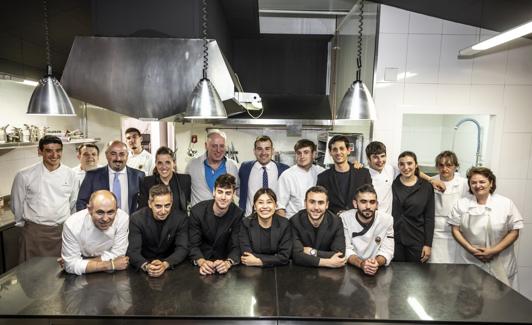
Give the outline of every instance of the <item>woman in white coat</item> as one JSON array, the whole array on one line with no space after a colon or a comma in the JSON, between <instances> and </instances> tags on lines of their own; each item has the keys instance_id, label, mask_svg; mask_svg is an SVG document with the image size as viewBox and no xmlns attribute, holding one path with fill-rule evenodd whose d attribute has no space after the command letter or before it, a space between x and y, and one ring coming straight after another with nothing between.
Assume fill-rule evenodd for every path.
<instances>
[{"instance_id":1,"label":"woman in white coat","mask_svg":"<svg viewBox=\"0 0 532 325\"><path fill-rule=\"evenodd\" d=\"M443 151L435 157L435 165L440 173L431 178L435 180L441 180L445 185L445 192L434 190L435 202L435 225L433 242L432 247L432 254L429 263L457 263L464 262L457 256L463 249L454 239L452 235L451 227L448 222L449 215L453 207L459 199L471 196L468 191L467 179L459 175L456 171L459 166L459 162L455 153L451 151Z\"/></svg>"},{"instance_id":2,"label":"woman in white coat","mask_svg":"<svg viewBox=\"0 0 532 325\"><path fill-rule=\"evenodd\" d=\"M513 245L519 235L519 229L523 229L523 218L511 200L498 194L493 194L496 188L496 177L490 169L482 167L473 167L468 171L467 176L470 191L475 197L460 199L452 209L449 221L452 227L453 235L460 245L465 248L464 258L468 263L477 265L503 282L516 288L517 272L517 265Z\"/></svg>"}]
</instances>

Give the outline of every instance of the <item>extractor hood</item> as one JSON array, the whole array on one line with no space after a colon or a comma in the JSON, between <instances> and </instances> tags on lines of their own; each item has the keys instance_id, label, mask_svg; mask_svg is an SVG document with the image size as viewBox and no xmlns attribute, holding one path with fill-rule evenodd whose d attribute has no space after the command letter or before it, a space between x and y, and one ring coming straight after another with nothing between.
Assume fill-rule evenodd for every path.
<instances>
[{"instance_id":1,"label":"extractor hood","mask_svg":"<svg viewBox=\"0 0 532 325\"><path fill-rule=\"evenodd\" d=\"M202 39L107 37L76 37L69 55L61 80L65 89L70 96L117 112L134 118L153 119L161 119L184 113L188 98L202 74ZM240 113L243 109L235 98L235 86L238 82L233 72L218 46L217 41L209 41L208 52L208 76L216 88L222 100L227 103L228 116Z\"/></svg>"}]
</instances>

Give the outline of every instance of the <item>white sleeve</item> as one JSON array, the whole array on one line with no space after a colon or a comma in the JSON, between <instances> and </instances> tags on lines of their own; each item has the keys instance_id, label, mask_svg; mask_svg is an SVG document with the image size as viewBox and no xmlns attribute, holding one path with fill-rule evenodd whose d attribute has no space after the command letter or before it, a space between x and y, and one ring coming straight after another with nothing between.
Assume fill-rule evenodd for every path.
<instances>
[{"instance_id":1,"label":"white sleeve","mask_svg":"<svg viewBox=\"0 0 532 325\"><path fill-rule=\"evenodd\" d=\"M514 203L510 199L510 205L508 219L508 229L510 230L514 230L521 229L524 227L523 218Z\"/></svg>"},{"instance_id":2,"label":"white sleeve","mask_svg":"<svg viewBox=\"0 0 532 325\"><path fill-rule=\"evenodd\" d=\"M380 255L384 257L386 260L386 264L384 265L388 266L390 263L393 257L394 253L394 249L395 243L394 238L393 219L392 219L386 230L386 232L384 238L382 238L382 243L379 248L376 255Z\"/></svg>"},{"instance_id":3,"label":"white sleeve","mask_svg":"<svg viewBox=\"0 0 532 325\"><path fill-rule=\"evenodd\" d=\"M285 176L286 172L280 175L278 182L278 208L286 210L290 197L290 184L288 180L288 177Z\"/></svg>"},{"instance_id":4,"label":"white sleeve","mask_svg":"<svg viewBox=\"0 0 532 325\"><path fill-rule=\"evenodd\" d=\"M101 256L101 261L108 261L120 256L125 256L128 246L129 222L129 218L125 212L119 211L126 215L119 219L120 223L117 226L117 228L114 239L113 245L110 250L103 252Z\"/></svg>"},{"instance_id":5,"label":"white sleeve","mask_svg":"<svg viewBox=\"0 0 532 325\"><path fill-rule=\"evenodd\" d=\"M71 229L69 227L67 223L65 223L63 228L62 235L62 247L61 256L64 262L64 267L66 272L78 275L84 274L89 260L83 260L81 253L81 249L78 241Z\"/></svg>"},{"instance_id":6,"label":"white sleeve","mask_svg":"<svg viewBox=\"0 0 532 325\"><path fill-rule=\"evenodd\" d=\"M12 185L11 192L11 199L10 204L15 217L15 222L16 226L22 227L24 224L23 215L24 207L24 203L26 198L26 194L25 185L23 174L19 172L16 175Z\"/></svg>"},{"instance_id":7,"label":"white sleeve","mask_svg":"<svg viewBox=\"0 0 532 325\"><path fill-rule=\"evenodd\" d=\"M81 185L78 178L76 174L74 173L72 177L73 178L72 182L72 186L71 193L69 200L70 206L70 213L73 214L76 212L76 203L79 191L79 189Z\"/></svg>"},{"instance_id":8,"label":"white sleeve","mask_svg":"<svg viewBox=\"0 0 532 325\"><path fill-rule=\"evenodd\" d=\"M345 219L346 215L342 213L340 217L342 221L344 229L345 242L346 246L345 255L348 259L351 255L356 255L354 249L351 239L352 239L352 235L350 231L347 223L348 223Z\"/></svg>"},{"instance_id":9,"label":"white sleeve","mask_svg":"<svg viewBox=\"0 0 532 325\"><path fill-rule=\"evenodd\" d=\"M448 217L448 224L456 226L459 226L461 222L462 216L464 212L462 210L461 205L463 201L463 199L459 199L454 205Z\"/></svg>"}]
</instances>

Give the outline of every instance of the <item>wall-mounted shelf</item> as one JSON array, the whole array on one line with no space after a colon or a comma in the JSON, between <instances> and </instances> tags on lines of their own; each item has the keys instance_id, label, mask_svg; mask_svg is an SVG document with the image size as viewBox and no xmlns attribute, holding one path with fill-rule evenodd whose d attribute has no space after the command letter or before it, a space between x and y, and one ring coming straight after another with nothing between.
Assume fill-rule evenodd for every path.
<instances>
[{"instance_id":1,"label":"wall-mounted shelf","mask_svg":"<svg viewBox=\"0 0 532 325\"><path fill-rule=\"evenodd\" d=\"M23 142L19 143L0 143L0 156L12 150L16 149L27 148L38 147L38 142ZM100 138L85 138L81 139L74 139L68 142L63 142L63 145L75 144L90 143L94 143L98 142L102 139Z\"/></svg>"}]
</instances>

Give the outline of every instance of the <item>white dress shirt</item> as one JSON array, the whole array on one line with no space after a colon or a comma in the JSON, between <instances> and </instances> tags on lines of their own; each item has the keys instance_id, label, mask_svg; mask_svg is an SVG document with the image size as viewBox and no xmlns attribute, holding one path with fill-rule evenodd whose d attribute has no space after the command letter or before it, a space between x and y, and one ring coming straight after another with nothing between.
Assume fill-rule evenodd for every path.
<instances>
[{"instance_id":1,"label":"white dress shirt","mask_svg":"<svg viewBox=\"0 0 532 325\"><path fill-rule=\"evenodd\" d=\"M23 226L25 219L37 224L49 226L55 226L63 224L65 221L75 209L75 203L77 196L77 182L75 173L68 167L61 164L55 171L49 171L42 162L40 162L18 172L13 182L11 192L11 205L15 218L16 226Z\"/></svg>"},{"instance_id":2,"label":"white dress shirt","mask_svg":"<svg viewBox=\"0 0 532 325\"><path fill-rule=\"evenodd\" d=\"M392 188L392 184L395 179L400 173L397 167L395 167L389 164L385 164L384 169L380 172L377 171L368 166L369 171L372 179L372 183L374 188L377 193L378 205L378 210L386 213L391 214L392 212L393 197Z\"/></svg>"},{"instance_id":3,"label":"white dress shirt","mask_svg":"<svg viewBox=\"0 0 532 325\"><path fill-rule=\"evenodd\" d=\"M290 218L299 211L305 208L305 203L304 205L306 191L311 187L316 185L318 175L326 169L318 165L313 165L307 170L301 167L294 165L283 172L279 178L278 185L279 186L278 193L278 208L286 210L286 217Z\"/></svg>"},{"instance_id":4,"label":"white dress shirt","mask_svg":"<svg viewBox=\"0 0 532 325\"><path fill-rule=\"evenodd\" d=\"M131 152L129 154L127 162L127 166L143 171L147 177L148 176L152 175L154 167L154 160L151 154L145 150L143 150L138 154L136 155Z\"/></svg>"},{"instance_id":5,"label":"white dress shirt","mask_svg":"<svg viewBox=\"0 0 532 325\"><path fill-rule=\"evenodd\" d=\"M118 209L113 223L109 229L102 231L95 226L89 213L88 208L75 213L68 218L63 226L62 241L62 251L61 255L64 261L65 270L69 273L80 275L85 273L89 260L84 258L100 257L102 261L108 261L120 256L125 256L128 245L129 221L129 216L123 211Z\"/></svg>"},{"instance_id":6,"label":"white dress shirt","mask_svg":"<svg viewBox=\"0 0 532 325\"><path fill-rule=\"evenodd\" d=\"M128 193L128 185L127 168L124 167L121 171L117 172L108 167L109 177L109 187L110 191L114 193L113 188L115 173L118 173L118 175L120 182L121 191L120 206L119 208L123 210L129 214Z\"/></svg>"},{"instance_id":7,"label":"white dress shirt","mask_svg":"<svg viewBox=\"0 0 532 325\"><path fill-rule=\"evenodd\" d=\"M271 160L267 165L263 166L259 162L255 162L250 172L248 183L248 193L246 207L246 216L251 214L253 210L253 199L256 191L263 187L263 168L261 167L266 167L266 171L268 176L268 188L274 191L275 194L278 195L278 172L277 165Z\"/></svg>"},{"instance_id":8,"label":"white dress shirt","mask_svg":"<svg viewBox=\"0 0 532 325\"><path fill-rule=\"evenodd\" d=\"M394 255L394 242L393 217L389 214L377 210L373 223L367 230L356 218L356 208L342 212L340 215L344 226L344 232L346 243L346 257L349 258L352 254L364 260L370 258L375 258L379 255L386 259L386 265L389 265ZM352 235L356 232L356 236Z\"/></svg>"},{"instance_id":9,"label":"white dress shirt","mask_svg":"<svg viewBox=\"0 0 532 325\"><path fill-rule=\"evenodd\" d=\"M478 204L474 196L460 199L452 209L449 218L449 224L459 226L462 233L465 238L470 244L482 247L492 247L498 244L506 235L510 231L524 228L523 218L512 201L505 197L497 194L493 194L489 196L485 205ZM464 249L462 251L461 262L477 265L500 280L506 283L513 284L513 278L517 273L518 269L514 249L514 245L512 244L497 255L494 259L487 263L482 262Z\"/></svg>"}]
</instances>

